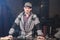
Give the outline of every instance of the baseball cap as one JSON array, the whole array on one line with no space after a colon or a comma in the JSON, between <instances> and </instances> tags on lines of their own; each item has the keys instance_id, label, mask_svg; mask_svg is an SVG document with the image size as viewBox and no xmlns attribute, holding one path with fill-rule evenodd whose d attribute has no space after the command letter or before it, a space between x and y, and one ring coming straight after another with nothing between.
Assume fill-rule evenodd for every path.
<instances>
[{"instance_id":1,"label":"baseball cap","mask_svg":"<svg viewBox=\"0 0 60 40\"><path fill-rule=\"evenodd\" d=\"M24 6L27 7L32 7L32 4L30 2L26 2Z\"/></svg>"}]
</instances>

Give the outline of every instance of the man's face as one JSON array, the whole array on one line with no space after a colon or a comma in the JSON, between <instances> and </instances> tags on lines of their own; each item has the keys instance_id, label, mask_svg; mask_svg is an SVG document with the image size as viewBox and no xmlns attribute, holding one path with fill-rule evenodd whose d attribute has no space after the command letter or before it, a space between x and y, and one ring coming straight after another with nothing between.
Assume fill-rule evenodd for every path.
<instances>
[{"instance_id":1,"label":"man's face","mask_svg":"<svg viewBox=\"0 0 60 40\"><path fill-rule=\"evenodd\" d=\"M32 8L28 7L24 7L24 12L28 14L29 13L31 12Z\"/></svg>"}]
</instances>

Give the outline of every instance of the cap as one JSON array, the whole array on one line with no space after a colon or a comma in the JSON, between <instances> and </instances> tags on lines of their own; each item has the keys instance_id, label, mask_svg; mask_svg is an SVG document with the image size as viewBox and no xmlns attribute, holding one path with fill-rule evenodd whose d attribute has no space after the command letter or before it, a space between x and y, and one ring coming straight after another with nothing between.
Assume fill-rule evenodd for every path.
<instances>
[{"instance_id":1,"label":"cap","mask_svg":"<svg viewBox=\"0 0 60 40\"><path fill-rule=\"evenodd\" d=\"M30 2L26 2L24 6L27 7L32 7L32 4Z\"/></svg>"}]
</instances>

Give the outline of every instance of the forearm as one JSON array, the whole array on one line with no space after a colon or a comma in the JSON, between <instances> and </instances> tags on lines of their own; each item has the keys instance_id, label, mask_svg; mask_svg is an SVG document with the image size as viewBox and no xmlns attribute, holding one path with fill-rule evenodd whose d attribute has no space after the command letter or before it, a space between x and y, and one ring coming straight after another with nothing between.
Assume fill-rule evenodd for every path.
<instances>
[{"instance_id":1,"label":"forearm","mask_svg":"<svg viewBox=\"0 0 60 40\"><path fill-rule=\"evenodd\" d=\"M14 23L12 27L9 31L9 35L13 35L15 31L16 30L18 25L15 23Z\"/></svg>"},{"instance_id":2,"label":"forearm","mask_svg":"<svg viewBox=\"0 0 60 40\"><path fill-rule=\"evenodd\" d=\"M36 27L37 31L37 35L43 35L42 29L40 29L40 24L37 24Z\"/></svg>"}]
</instances>

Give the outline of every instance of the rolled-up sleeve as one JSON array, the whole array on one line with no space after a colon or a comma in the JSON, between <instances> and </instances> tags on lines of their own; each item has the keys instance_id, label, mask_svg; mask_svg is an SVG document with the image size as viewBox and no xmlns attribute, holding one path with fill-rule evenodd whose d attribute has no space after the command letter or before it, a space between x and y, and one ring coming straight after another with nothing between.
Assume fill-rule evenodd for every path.
<instances>
[{"instance_id":1,"label":"rolled-up sleeve","mask_svg":"<svg viewBox=\"0 0 60 40\"><path fill-rule=\"evenodd\" d=\"M37 30L37 34L41 36L43 35L42 30Z\"/></svg>"},{"instance_id":2,"label":"rolled-up sleeve","mask_svg":"<svg viewBox=\"0 0 60 40\"><path fill-rule=\"evenodd\" d=\"M12 35L14 33L15 29L13 28L11 28L9 32L9 35Z\"/></svg>"}]
</instances>

